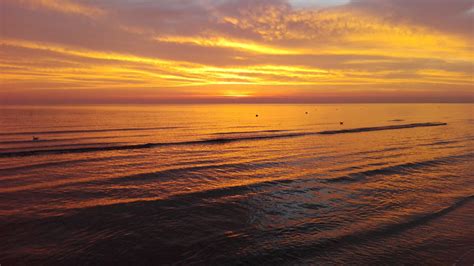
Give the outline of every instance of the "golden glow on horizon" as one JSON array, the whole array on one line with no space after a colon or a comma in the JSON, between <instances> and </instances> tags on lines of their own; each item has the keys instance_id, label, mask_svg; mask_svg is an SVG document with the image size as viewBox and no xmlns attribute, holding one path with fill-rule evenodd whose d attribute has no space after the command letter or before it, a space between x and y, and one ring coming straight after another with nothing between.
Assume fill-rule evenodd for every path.
<instances>
[{"instance_id":1,"label":"golden glow on horizon","mask_svg":"<svg viewBox=\"0 0 474 266\"><path fill-rule=\"evenodd\" d=\"M226 91L224 96L229 97L239 98L246 97L250 97L251 95L250 93L239 91Z\"/></svg>"}]
</instances>

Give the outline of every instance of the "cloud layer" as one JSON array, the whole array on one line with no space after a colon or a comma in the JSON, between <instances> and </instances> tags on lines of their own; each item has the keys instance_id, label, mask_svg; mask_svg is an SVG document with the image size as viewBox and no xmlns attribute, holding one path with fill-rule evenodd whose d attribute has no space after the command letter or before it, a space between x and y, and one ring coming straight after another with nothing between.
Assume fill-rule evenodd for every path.
<instances>
[{"instance_id":1,"label":"cloud layer","mask_svg":"<svg viewBox=\"0 0 474 266\"><path fill-rule=\"evenodd\" d=\"M167 0L153 1L137 0L97 1L61 0L5 0L0 3L1 20L0 45L0 66L1 74L0 101L4 103L97 102L152 102L181 101L185 102L241 100L246 101L375 101L473 101L473 30L474 17L472 1L374 0L328 1L240 0Z\"/></svg>"}]
</instances>

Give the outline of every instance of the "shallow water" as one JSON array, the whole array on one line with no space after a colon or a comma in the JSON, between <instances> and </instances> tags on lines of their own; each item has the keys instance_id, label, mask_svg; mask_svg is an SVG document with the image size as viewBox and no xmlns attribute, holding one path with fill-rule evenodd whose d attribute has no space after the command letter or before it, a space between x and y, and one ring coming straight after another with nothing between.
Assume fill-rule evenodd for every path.
<instances>
[{"instance_id":1,"label":"shallow water","mask_svg":"<svg viewBox=\"0 0 474 266\"><path fill-rule=\"evenodd\" d=\"M474 105L428 104L351 104L347 105L173 105L149 106L0 107L0 263L11 264L37 263L56 264L84 263L223 264L335 264L401 263L452 264L474 249L474 196L473 177Z\"/></svg>"}]
</instances>

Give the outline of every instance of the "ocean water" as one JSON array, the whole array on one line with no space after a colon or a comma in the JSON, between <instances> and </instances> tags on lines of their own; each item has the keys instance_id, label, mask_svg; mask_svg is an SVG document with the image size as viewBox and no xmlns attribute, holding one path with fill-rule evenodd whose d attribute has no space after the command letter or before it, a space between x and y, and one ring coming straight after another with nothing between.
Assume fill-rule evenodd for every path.
<instances>
[{"instance_id":1,"label":"ocean water","mask_svg":"<svg viewBox=\"0 0 474 266\"><path fill-rule=\"evenodd\" d=\"M472 265L474 256L474 145L474 105L438 104L370 104L234 105L89 106L58 106L52 107L4 106L0 108L0 259L1 265L34 264L203 264L207 265L250 264L304 265L323 264L409 264Z\"/></svg>"}]
</instances>

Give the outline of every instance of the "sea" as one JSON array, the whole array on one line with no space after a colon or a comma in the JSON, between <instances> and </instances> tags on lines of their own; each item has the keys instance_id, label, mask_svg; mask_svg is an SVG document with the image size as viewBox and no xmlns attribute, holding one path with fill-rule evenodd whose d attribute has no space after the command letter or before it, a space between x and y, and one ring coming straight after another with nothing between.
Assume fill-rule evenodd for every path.
<instances>
[{"instance_id":1,"label":"sea","mask_svg":"<svg viewBox=\"0 0 474 266\"><path fill-rule=\"evenodd\" d=\"M322 265L378 265L382 264L473 265L474 259L474 104L164 104L146 105L0 106L0 265Z\"/></svg>"}]
</instances>

